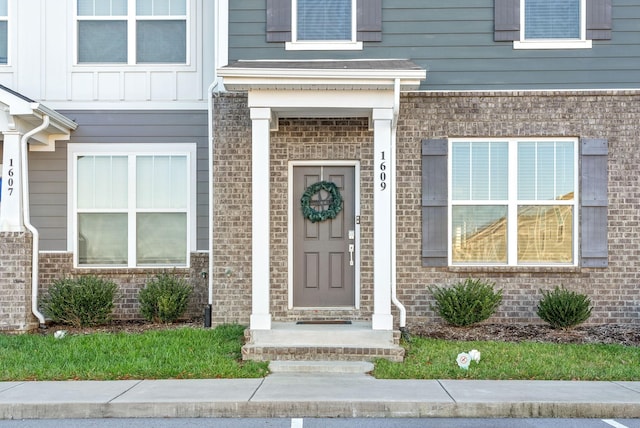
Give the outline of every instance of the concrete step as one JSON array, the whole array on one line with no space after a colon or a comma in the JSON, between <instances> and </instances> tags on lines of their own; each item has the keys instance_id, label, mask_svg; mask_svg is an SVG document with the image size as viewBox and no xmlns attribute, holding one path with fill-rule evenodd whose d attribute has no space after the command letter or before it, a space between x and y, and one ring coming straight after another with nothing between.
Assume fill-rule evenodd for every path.
<instances>
[{"instance_id":1,"label":"concrete step","mask_svg":"<svg viewBox=\"0 0 640 428\"><path fill-rule=\"evenodd\" d=\"M393 361L402 361L404 357L404 349L399 346L400 333L396 331L388 331L372 330L369 322L356 322L350 325L300 325L292 323L273 323L271 330L245 330L246 343L242 350L243 360L270 361L372 361L379 358L383 358Z\"/></svg>"},{"instance_id":2,"label":"concrete step","mask_svg":"<svg viewBox=\"0 0 640 428\"><path fill-rule=\"evenodd\" d=\"M358 361L271 361L269 365L269 369L271 373L285 373L289 374L293 373L306 374L366 374L370 372L374 369L374 365L370 362Z\"/></svg>"}]
</instances>

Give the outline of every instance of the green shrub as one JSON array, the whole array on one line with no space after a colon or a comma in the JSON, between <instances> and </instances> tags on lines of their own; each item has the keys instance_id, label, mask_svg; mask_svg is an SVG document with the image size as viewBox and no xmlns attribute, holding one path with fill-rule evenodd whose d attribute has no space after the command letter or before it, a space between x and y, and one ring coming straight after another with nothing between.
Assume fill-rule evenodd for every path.
<instances>
[{"instance_id":1,"label":"green shrub","mask_svg":"<svg viewBox=\"0 0 640 428\"><path fill-rule=\"evenodd\" d=\"M111 316L118 287L114 282L91 275L74 278L67 278L55 281L49 289L47 294L42 298L43 313L55 322L71 325L77 327L93 326L107 323L111 321Z\"/></svg>"},{"instance_id":2,"label":"green shrub","mask_svg":"<svg viewBox=\"0 0 640 428\"><path fill-rule=\"evenodd\" d=\"M542 297L537 306L537 313L540 318L555 328L567 329L576 326L585 321L590 317L592 309L590 300L586 295L574 292L566 289L563 287L557 287L551 291L545 291L541 290Z\"/></svg>"},{"instance_id":3,"label":"green shrub","mask_svg":"<svg viewBox=\"0 0 640 428\"><path fill-rule=\"evenodd\" d=\"M186 311L190 295L192 290L185 280L174 275L163 273L148 281L139 294L140 311L144 318L150 321L157 322L170 323L176 321Z\"/></svg>"},{"instance_id":4,"label":"green shrub","mask_svg":"<svg viewBox=\"0 0 640 428\"><path fill-rule=\"evenodd\" d=\"M494 284L477 279L468 278L464 282L460 282L451 287L446 288L433 286L429 288L436 302L430 307L448 323L455 326L467 326L484 320L493 315L502 301L502 290L494 291Z\"/></svg>"}]
</instances>

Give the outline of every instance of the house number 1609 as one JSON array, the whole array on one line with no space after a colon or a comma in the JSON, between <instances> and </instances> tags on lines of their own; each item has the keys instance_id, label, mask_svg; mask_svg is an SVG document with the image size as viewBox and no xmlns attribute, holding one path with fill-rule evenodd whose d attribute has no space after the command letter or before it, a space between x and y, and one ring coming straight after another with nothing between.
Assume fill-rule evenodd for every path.
<instances>
[{"instance_id":1,"label":"house number 1609","mask_svg":"<svg viewBox=\"0 0 640 428\"><path fill-rule=\"evenodd\" d=\"M379 167L380 175L379 173L380 181L380 188L383 192L387 187L387 181L386 166L385 151L381 151L381 157Z\"/></svg>"}]
</instances>

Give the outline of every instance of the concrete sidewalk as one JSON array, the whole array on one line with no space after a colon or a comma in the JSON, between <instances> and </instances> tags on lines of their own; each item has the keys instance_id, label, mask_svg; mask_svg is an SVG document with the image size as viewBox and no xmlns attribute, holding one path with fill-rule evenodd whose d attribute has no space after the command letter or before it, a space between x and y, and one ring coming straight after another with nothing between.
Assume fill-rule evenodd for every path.
<instances>
[{"instance_id":1,"label":"concrete sidewalk","mask_svg":"<svg viewBox=\"0 0 640 428\"><path fill-rule=\"evenodd\" d=\"M297 373L278 372L260 379L170 380L78 381L44 382L0 382L0 419L159 417L556 417L579 418L640 418L640 382L523 381L419 380L378 380L364 374L345 373L339 374Z\"/></svg>"}]
</instances>

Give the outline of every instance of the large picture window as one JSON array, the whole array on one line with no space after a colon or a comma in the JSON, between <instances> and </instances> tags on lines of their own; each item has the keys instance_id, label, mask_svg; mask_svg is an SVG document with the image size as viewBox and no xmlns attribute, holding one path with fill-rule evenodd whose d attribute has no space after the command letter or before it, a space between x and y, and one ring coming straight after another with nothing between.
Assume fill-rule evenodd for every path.
<instances>
[{"instance_id":1,"label":"large picture window","mask_svg":"<svg viewBox=\"0 0 640 428\"><path fill-rule=\"evenodd\" d=\"M449 237L450 259L452 264L494 264L498 265L549 264L575 265L577 257L576 233L577 229L577 139L518 139L514 140L450 140L450 214Z\"/></svg>"},{"instance_id":2,"label":"large picture window","mask_svg":"<svg viewBox=\"0 0 640 428\"><path fill-rule=\"evenodd\" d=\"M77 36L78 42L77 63L98 63L131 64L160 63L181 64L187 63L187 20L188 0L77 0Z\"/></svg>"},{"instance_id":3,"label":"large picture window","mask_svg":"<svg viewBox=\"0 0 640 428\"><path fill-rule=\"evenodd\" d=\"M194 227L193 177L195 149L185 150L184 145L180 145L174 150L162 150L162 146L132 146L112 145L104 146L70 145L74 189L71 203L72 209L76 262L78 266L115 266L132 267L155 266L187 266L192 244L191 232Z\"/></svg>"}]
</instances>

